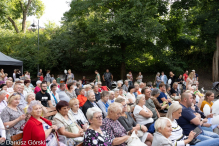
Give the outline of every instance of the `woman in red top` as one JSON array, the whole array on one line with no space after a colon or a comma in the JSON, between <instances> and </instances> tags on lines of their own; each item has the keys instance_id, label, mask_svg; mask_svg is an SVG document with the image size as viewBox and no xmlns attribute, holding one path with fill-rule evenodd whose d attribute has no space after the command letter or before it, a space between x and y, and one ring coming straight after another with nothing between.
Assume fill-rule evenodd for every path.
<instances>
[{"instance_id":1,"label":"woman in red top","mask_svg":"<svg viewBox=\"0 0 219 146\"><path fill-rule=\"evenodd\" d=\"M54 133L51 132L55 130L57 130L57 126L53 125L52 124L49 120L46 119L41 117L42 109L42 107L39 101L34 100L33 102L32 100L28 108L28 113L32 114L31 115L30 119L29 119L24 128L23 133L23 138L21 144L21 146L29 146L33 145L42 146L55 146L57 145L57 141ZM65 146L65 145L59 142L60 144L60 146Z\"/></svg>"},{"instance_id":2,"label":"woman in red top","mask_svg":"<svg viewBox=\"0 0 219 146\"><path fill-rule=\"evenodd\" d=\"M83 88L79 88L79 91L80 93L77 98L79 102L79 107L82 107L85 103L87 101L87 97L84 96L85 93L85 89Z\"/></svg>"}]
</instances>

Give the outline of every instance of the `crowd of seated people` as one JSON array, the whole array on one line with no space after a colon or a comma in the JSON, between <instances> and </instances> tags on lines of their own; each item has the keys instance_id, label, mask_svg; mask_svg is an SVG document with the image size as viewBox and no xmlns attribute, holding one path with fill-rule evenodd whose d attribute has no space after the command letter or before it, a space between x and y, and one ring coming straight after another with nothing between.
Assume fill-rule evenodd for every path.
<instances>
[{"instance_id":1,"label":"crowd of seated people","mask_svg":"<svg viewBox=\"0 0 219 146\"><path fill-rule=\"evenodd\" d=\"M95 83L82 85L82 81L75 81L73 73L69 70L69 74L66 83L60 83L60 79L54 79L54 77L50 77L50 71L46 75L46 81L37 80L35 89L32 85L29 76L23 80L14 78L14 83L11 77L7 77L5 84L1 81L0 100L0 142L7 146L6 141L12 141L11 136L23 133L22 146L29 145L28 141L42 141L36 145L49 146L60 145L75 146L81 144L85 146L108 146L115 145L124 146L129 145L132 140L131 135L136 134L139 142L148 146L187 146L191 145L200 146L206 145L211 146L219 145L219 136L215 131L219 125L213 125L209 122L213 117L213 113L206 116L203 112L203 108L207 105L212 108L214 97L214 93L208 92L203 96L198 89L197 75L192 71L189 76L185 73L178 82L174 82L174 74L171 72L170 78L172 82L169 84L163 72L161 77L157 74L155 83L158 83L154 89L152 82L144 83L142 81L143 76L139 73L138 82L133 83L133 76L131 72L128 74L127 78L124 82L118 81L116 89L102 86L100 76ZM57 113L49 117L43 118L50 109L56 109ZM201 129L201 133L195 137L196 133L194 131L197 127ZM188 83L185 87L186 90L179 88L178 84L184 84ZM186 76L188 82L184 81Z\"/></svg>"}]
</instances>

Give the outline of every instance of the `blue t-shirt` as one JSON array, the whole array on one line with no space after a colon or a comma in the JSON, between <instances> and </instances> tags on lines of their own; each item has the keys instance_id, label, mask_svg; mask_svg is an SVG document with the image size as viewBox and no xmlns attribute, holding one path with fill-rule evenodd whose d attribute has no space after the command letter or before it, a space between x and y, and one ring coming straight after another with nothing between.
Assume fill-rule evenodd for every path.
<instances>
[{"instance_id":1,"label":"blue t-shirt","mask_svg":"<svg viewBox=\"0 0 219 146\"><path fill-rule=\"evenodd\" d=\"M163 103L164 102L160 99L164 97L165 97L166 100L167 98L167 97L165 93L163 92L161 92L157 99L159 102L159 103Z\"/></svg>"},{"instance_id":2,"label":"blue t-shirt","mask_svg":"<svg viewBox=\"0 0 219 146\"><path fill-rule=\"evenodd\" d=\"M195 125L190 123L190 121L196 117L192 109L191 108L187 108L183 105L181 103L182 109L181 117L177 120L176 120L179 125L183 130L183 133L187 136L189 135L190 131L194 130L196 127L202 128L201 127L200 125L198 126Z\"/></svg>"}]
</instances>

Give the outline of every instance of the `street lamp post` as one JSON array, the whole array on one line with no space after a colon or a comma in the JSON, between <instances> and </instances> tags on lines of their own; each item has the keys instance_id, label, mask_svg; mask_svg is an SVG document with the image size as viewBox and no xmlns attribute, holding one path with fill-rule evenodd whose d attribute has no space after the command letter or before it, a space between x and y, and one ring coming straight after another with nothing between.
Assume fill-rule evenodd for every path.
<instances>
[{"instance_id":1,"label":"street lamp post","mask_svg":"<svg viewBox=\"0 0 219 146\"><path fill-rule=\"evenodd\" d=\"M36 30L37 26L33 21L33 24L31 24L31 29L34 33ZM39 53L39 19L38 21L38 55ZM38 63L38 73L39 71L39 61Z\"/></svg>"}]
</instances>

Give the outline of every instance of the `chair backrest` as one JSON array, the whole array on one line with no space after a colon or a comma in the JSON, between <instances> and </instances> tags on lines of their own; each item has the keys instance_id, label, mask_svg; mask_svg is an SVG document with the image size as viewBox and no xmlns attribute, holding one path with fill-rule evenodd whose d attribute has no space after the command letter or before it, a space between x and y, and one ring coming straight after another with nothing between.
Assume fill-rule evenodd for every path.
<instances>
[{"instance_id":1,"label":"chair backrest","mask_svg":"<svg viewBox=\"0 0 219 146\"><path fill-rule=\"evenodd\" d=\"M48 118L47 119L51 116L54 116L57 112L55 107L49 107L48 109L47 107L47 112L44 116L44 118Z\"/></svg>"},{"instance_id":2,"label":"chair backrest","mask_svg":"<svg viewBox=\"0 0 219 146\"><path fill-rule=\"evenodd\" d=\"M11 141L13 141L13 146L20 146L21 145L21 141L23 137L23 133L19 133L19 134L11 136Z\"/></svg>"}]
</instances>

